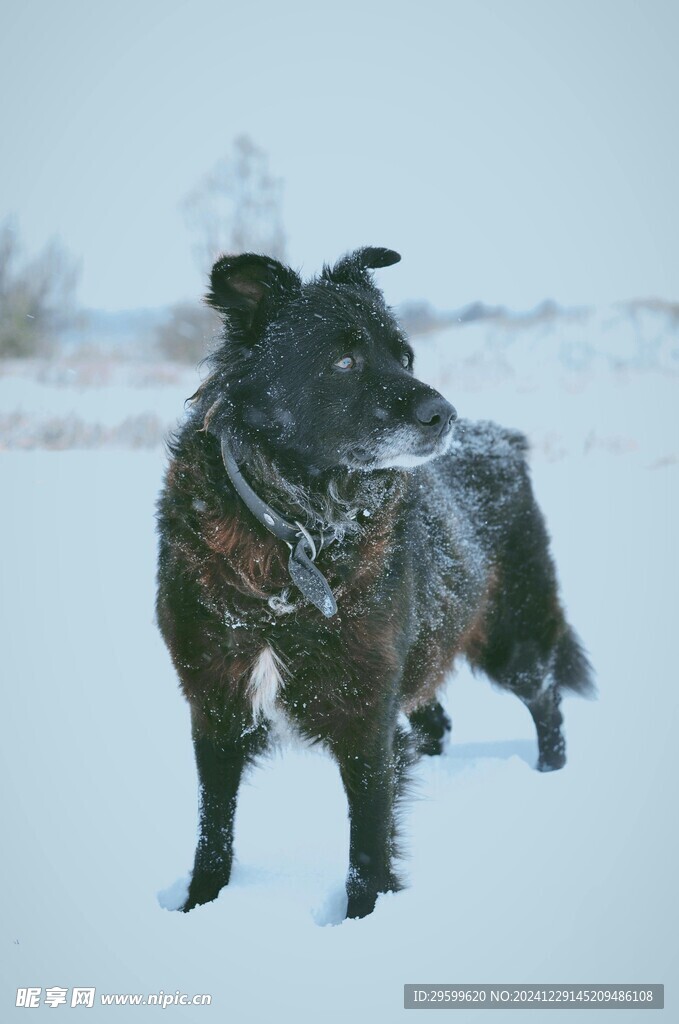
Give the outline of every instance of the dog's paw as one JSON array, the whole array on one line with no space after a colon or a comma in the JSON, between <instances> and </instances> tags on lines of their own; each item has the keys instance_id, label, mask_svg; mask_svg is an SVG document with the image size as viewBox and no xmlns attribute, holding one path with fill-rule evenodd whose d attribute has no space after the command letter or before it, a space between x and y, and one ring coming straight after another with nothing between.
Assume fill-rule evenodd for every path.
<instances>
[{"instance_id":1,"label":"dog's paw","mask_svg":"<svg viewBox=\"0 0 679 1024\"><path fill-rule=\"evenodd\" d=\"M425 756L439 756L443 754L447 744L447 735L443 737L426 737L420 740L417 748L420 755Z\"/></svg>"},{"instance_id":2,"label":"dog's paw","mask_svg":"<svg viewBox=\"0 0 679 1024\"><path fill-rule=\"evenodd\" d=\"M358 919L367 917L373 912L377 899L378 893L366 893L355 894L349 897L347 906L346 919Z\"/></svg>"},{"instance_id":3,"label":"dog's paw","mask_svg":"<svg viewBox=\"0 0 679 1024\"><path fill-rule=\"evenodd\" d=\"M391 870L379 880L362 878L357 872L350 869L349 878L347 884L347 908L345 919L360 919L368 916L374 911L376 903L379 897L387 893L394 893L399 891L403 888L403 884Z\"/></svg>"},{"instance_id":4,"label":"dog's paw","mask_svg":"<svg viewBox=\"0 0 679 1024\"><path fill-rule=\"evenodd\" d=\"M562 769L566 763L566 755L564 749L551 751L547 754L541 753L536 767L539 772L549 772Z\"/></svg>"},{"instance_id":5,"label":"dog's paw","mask_svg":"<svg viewBox=\"0 0 679 1024\"><path fill-rule=\"evenodd\" d=\"M177 909L186 913L197 907L214 901L218 896L220 892L228 883L228 879L224 880L223 876L202 874L193 878L190 883L187 898Z\"/></svg>"},{"instance_id":6,"label":"dog's paw","mask_svg":"<svg viewBox=\"0 0 679 1024\"><path fill-rule=\"evenodd\" d=\"M448 745L452 728L452 722L440 704L436 702L412 713L409 717L410 723L414 737L417 754L427 756L438 756L444 753Z\"/></svg>"}]
</instances>

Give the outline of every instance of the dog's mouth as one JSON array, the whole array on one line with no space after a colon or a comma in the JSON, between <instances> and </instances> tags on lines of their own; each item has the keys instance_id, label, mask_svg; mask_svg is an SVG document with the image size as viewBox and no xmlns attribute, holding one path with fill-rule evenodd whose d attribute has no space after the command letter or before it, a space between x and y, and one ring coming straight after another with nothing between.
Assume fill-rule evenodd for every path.
<instances>
[{"instance_id":1,"label":"dog's mouth","mask_svg":"<svg viewBox=\"0 0 679 1024\"><path fill-rule=\"evenodd\" d=\"M428 462L443 455L450 448L453 432L451 424L445 431L434 440L424 440L408 427L398 429L390 434L377 439L373 443L355 445L349 450L347 462L350 466L365 471L394 468L411 469Z\"/></svg>"}]
</instances>

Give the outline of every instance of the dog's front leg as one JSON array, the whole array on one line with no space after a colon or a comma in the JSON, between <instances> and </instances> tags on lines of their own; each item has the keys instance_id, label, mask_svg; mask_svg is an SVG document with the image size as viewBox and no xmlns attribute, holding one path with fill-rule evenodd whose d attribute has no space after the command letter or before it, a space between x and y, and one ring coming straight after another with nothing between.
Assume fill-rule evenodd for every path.
<instances>
[{"instance_id":1,"label":"dog's front leg","mask_svg":"<svg viewBox=\"0 0 679 1024\"><path fill-rule=\"evenodd\" d=\"M392 869L394 834L394 802L398 786L398 760L395 755L392 741L377 741L373 738L365 745L353 743L336 752L349 805L350 823L350 864L347 885L348 904L347 918L363 918L373 911L378 895L383 892L399 890L400 885Z\"/></svg>"},{"instance_id":2,"label":"dog's front leg","mask_svg":"<svg viewBox=\"0 0 679 1024\"><path fill-rule=\"evenodd\" d=\"M238 790L244 769L262 744L258 729L240 736L224 736L212 730L206 731L199 723L198 716L193 716L193 739L199 782L199 832L193 871L187 899L181 909L185 912L215 899L221 890L229 882L233 858L233 830Z\"/></svg>"}]
</instances>

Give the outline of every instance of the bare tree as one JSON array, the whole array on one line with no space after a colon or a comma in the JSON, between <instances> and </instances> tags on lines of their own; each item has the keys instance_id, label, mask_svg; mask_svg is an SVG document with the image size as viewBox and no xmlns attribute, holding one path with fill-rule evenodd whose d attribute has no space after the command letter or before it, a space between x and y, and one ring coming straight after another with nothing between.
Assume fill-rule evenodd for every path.
<instances>
[{"instance_id":1,"label":"bare tree","mask_svg":"<svg viewBox=\"0 0 679 1024\"><path fill-rule=\"evenodd\" d=\"M285 258L285 236L282 211L283 181L270 173L267 154L246 135L234 139L230 150L197 185L182 203L185 218L194 238L194 255L201 272L207 275L218 255L224 252L236 253L254 251L281 259ZM157 329L156 340L160 351L170 359L194 363L207 353L215 339L219 325L215 312L205 306L180 303L170 308L168 320Z\"/></svg>"},{"instance_id":2,"label":"bare tree","mask_svg":"<svg viewBox=\"0 0 679 1024\"><path fill-rule=\"evenodd\" d=\"M195 255L201 270L207 271L221 252L237 253L247 251L259 252L282 260L285 255L285 235L282 212L283 181L270 173L267 154L245 134L234 139L230 152L216 164L184 201L183 206L187 223L196 236Z\"/></svg>"},{"instance_id":3,"label":"bare tree","mask_svg":"<svg viewBox=\"0 0 679 1024\"><path fill-rule=\"evenodd\" d=\"M23 260L16 227L9 219L0 226L0 357L25 357L46 352L55 344L59 332L71 323L75 307L74 298L80 269L57 241L52 241L32 260Z\"/></svg>"}]
</instances>

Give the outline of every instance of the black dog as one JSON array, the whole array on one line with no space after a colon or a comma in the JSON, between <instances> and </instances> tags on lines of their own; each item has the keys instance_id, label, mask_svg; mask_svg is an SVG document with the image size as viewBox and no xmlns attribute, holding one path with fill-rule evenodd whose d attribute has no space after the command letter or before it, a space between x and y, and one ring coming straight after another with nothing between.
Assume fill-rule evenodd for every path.
<instances>
[{"instance_id":1,"label":"black dog","mask_svg":"<svg viewBox=\"0 0 679 1024\"><path fill-rule=\"evenodd\" d=\"M373 910L378 893L396 890L394 810L412 759L419 753L437 754L450 724L435 695L458 654L526 702L536 724L540 770L558 769L566 762L559 697L563 688L585 692L590 687L588 662L561 609L545 525L532 495L522 436L488 423L457 423L453 406L413 376L413 352L368 272L400 259L389 249L365 248L343 259L309 283L275 260L253 254L221 258L213 268L208 302L225 317L224 342L212 358L211 373L193 398L191 416L170 445L172 456L159 506L158 620L191 707L196 760L200 782L200 832L186 910L214 899L230 879L236 798L244 768L268 745L276 713L308 740L322 743L337 759L348 799L351 823L347 916L361 918Z\"/></svg>"}]
</instances>

